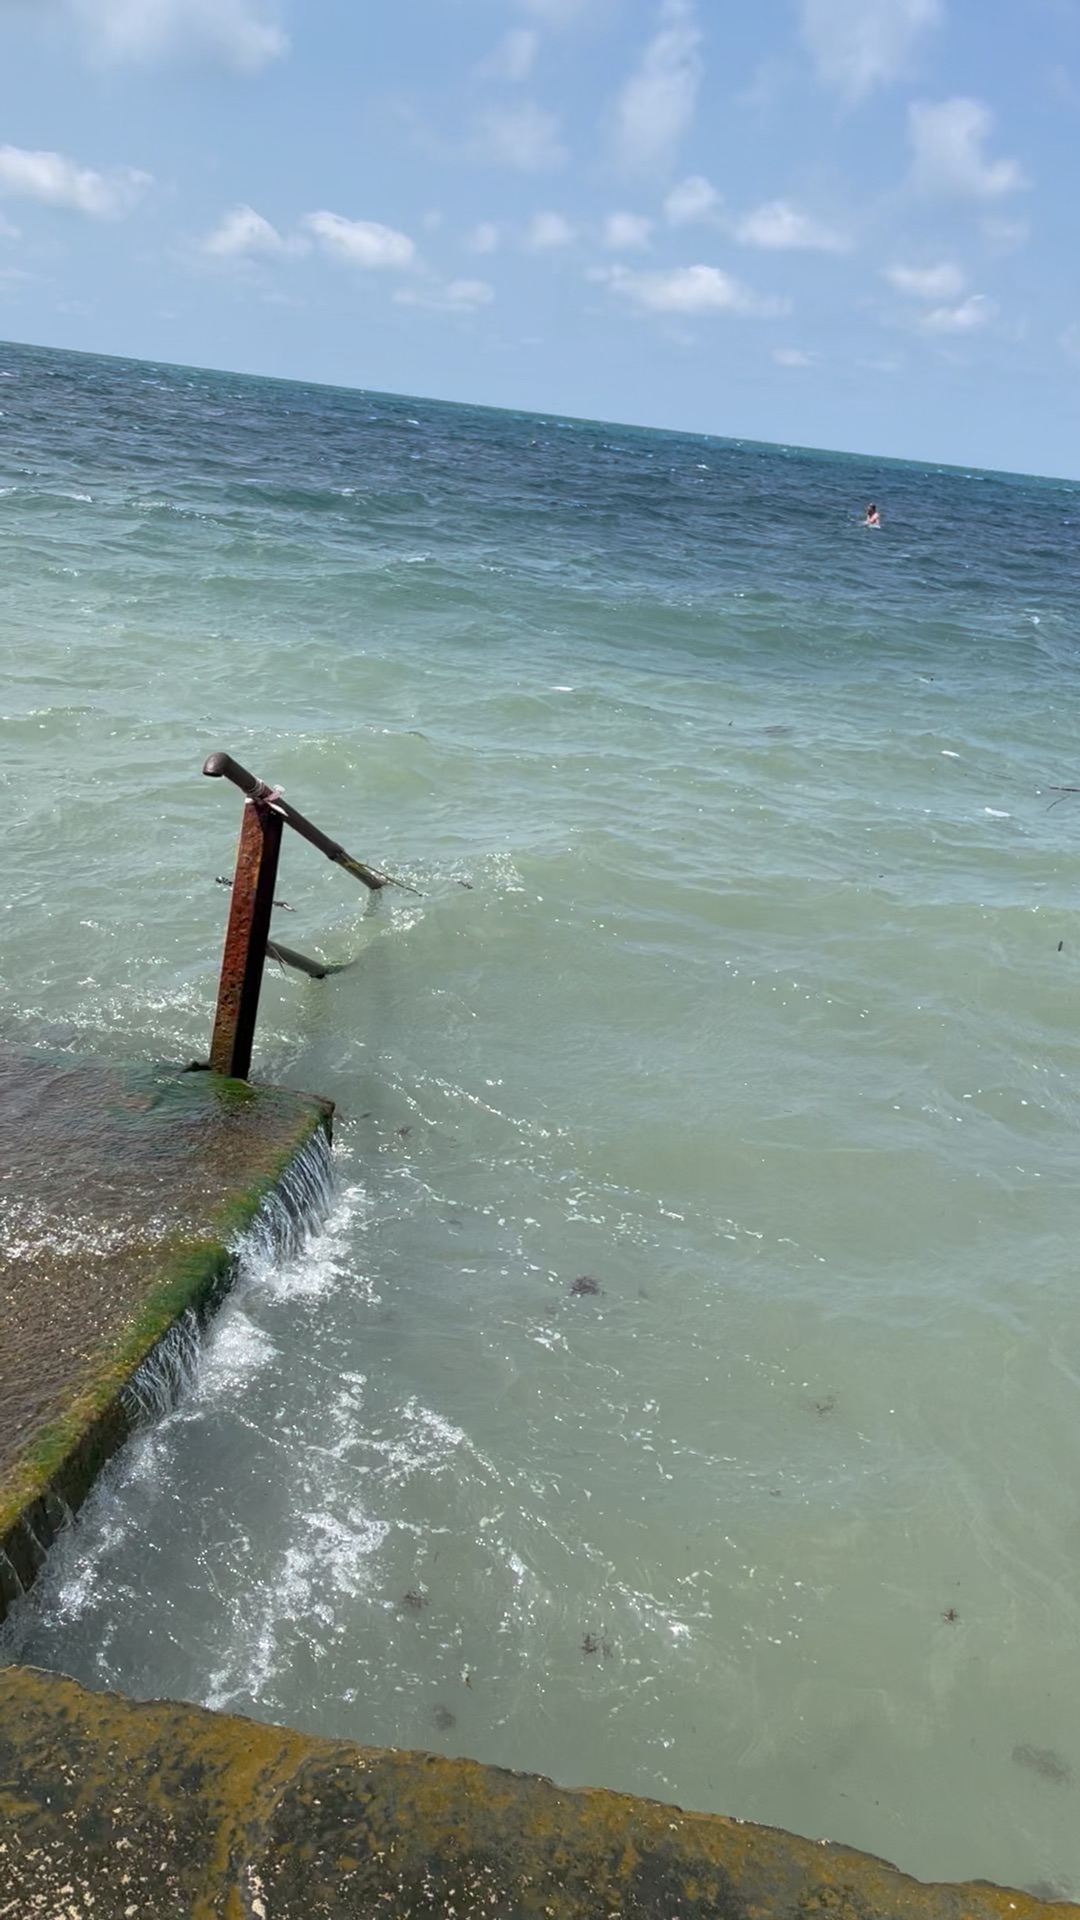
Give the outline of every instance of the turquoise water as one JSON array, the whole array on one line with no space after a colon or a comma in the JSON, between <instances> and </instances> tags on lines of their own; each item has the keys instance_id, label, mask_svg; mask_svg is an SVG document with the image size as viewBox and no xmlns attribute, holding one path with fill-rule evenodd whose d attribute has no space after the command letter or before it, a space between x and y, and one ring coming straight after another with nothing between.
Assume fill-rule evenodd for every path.
<instances>
[{"instance_id":1,"label":"turquoise water","mask_svg":"<svg viewBox=\"0 0 1080 1920\"><path fill-rule=\"evenodd\" d=\"M285 848L280 938L354 967L320 984L268 971L256 1070L337 1100L340 1191L328 1225L293 1262L250 1258L184 1403L116 1462L9 1637L8 1652L137 1694L168 1693L367 1742L424 1746L764 1821L866 1847L925 1877L981 1876L1080 1895L1078 1169L1080 799L1077 748L1080 491L1065 483L886 463L7 347L0 350L0 696L5 871L0 932L0 1034L49 1046L188 1060L206 1053L239 796L198 773L209 750L228 749L349 846L420 890L369 897L298 841ZM867 498L882 507L880 534L858 525Z\"/></svg>"}]
</instances>

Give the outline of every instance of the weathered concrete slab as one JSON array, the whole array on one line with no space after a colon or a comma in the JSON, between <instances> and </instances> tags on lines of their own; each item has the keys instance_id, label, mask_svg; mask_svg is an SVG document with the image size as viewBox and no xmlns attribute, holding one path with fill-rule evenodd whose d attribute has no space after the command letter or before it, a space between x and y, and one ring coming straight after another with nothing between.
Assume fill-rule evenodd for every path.
<instances>
[{"instance_id":1,"label":"weathered concrete slab","mask_svg":"<svg viewBox=\"0 0 1080 1920\"><path fill-rule=\"evenodd\" d=\"M330 1104L306 1096L222 1079L204 1073L0 1051L0 1620L13 1595L31 1582L64 1509L78 1506L100 1466L129 1430L121 1394L138 1367L180 1314L204 1304L228 1273L230 1243L308 1139L329 1124Z\"/></svg>"},{"instance_id":2,"label":"weathered concrete slab","mask_svg":"<svg viewBox=\"0 0 1080 1920\"><path fill-rule=\"evenodd\" d=\"M545 1780L432 1756L359 1748L169 1703L134 1704L28 1669L0 1671L0 1916L87 1916L91 1920L375 1920L652 1920L1038 1920L1074 1920L1078 1909L983 1885L925 1886L868 1855L762 1828L600 1791L561 1791Z\"/></svg>"}]
</instances>

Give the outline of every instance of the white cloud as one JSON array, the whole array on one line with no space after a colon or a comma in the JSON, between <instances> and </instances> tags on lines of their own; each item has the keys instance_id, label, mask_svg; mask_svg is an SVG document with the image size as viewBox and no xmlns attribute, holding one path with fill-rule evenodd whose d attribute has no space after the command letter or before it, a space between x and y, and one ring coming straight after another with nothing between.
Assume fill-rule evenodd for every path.
<instances>
[{"instance_id":1,"label":"white cloud","mask_svg":"<svg viewBox=\"0 0 1080 1920\"><path fill-rule=\"evenodd\" d=\"M102 173L83 167L65 156L53 151L34 151L6 145L0 147L0 194L6 193L97 217L118 217L128 212L152 181L150 174L128 168Z\"/></svg>"},{"instance_id":2,"label":"white cloud","mask_svg":"<svg viewBox=\"0 0 1080 1920\"><path fill-rule=\"evenodd\" d=\"M374 221L353 220L329 211L316 211L305 216L304 224L327 253L364 270L403 270L413 265L416 255L415 244L405 234Z\"/></svg>"},{"instance_id":3,"label":"white cloud","mask_svg":"<svg viewBox=\"0 0 1080 1920\"><path fill-rule=\"evenodd\" d=\"M958 305L938 307L925 314L919 322L920 330L933 334L965 334L982 329L995 317L997 310L995 304L984 295L974 294Z\"/></svg>"},{"instance_id":4,"label":"white cloud","mask_svg":"<svg viewBox=\"0 0 1080 1920\"><path fill-rule=\"evenodd\" d=\"M490 304L495 299L495 290L490 284L478 279L463 279L452 280L445 289L448 302L457 309L473 309Z\"/></svg>"},{"instance_id":5,"label":"white cloud","mask_svg":"<svg viewBox=\"0 0 1080 1920\"><path fill-rule=\"evenodd\" d=\"M773 350L772 359L778 365L789 368L807 368L815 363L816 356L801 349L779 347Z\"/></svg>"},{"instance_id":6,"label":"white cloud","mask_svg":"<svg viewBox=\"0 0 1080 1920\"><path fill-rule=\"evenodd\" d=\"M464 237L463 244L467 251L477 255L490 255L497 251L500 243L499 228L488 220L476 224Z\"/></svg>"},{"instance_id":7,"label":"white cloud","mask_svg":"<svg viewBox=\"0 0 1080 1920\"><path fill-rule=\"evenodd\" d=\"M256 255L281 256L302 250L307 244L298 238L285 239L271 223L246 204L240 204L226 213L216 227L202 242L202 251L213 258L234 259Z\"/></svg>"},{"instance_id":8,"label":"white cloud","mask_svg":"<svg viewBox=\"0 0 1080 1920\"><path fill-rule=\"evenodd\" d=\"M946 302L958 299L964 290L966 282L964 272L953 262L943 261L934 266L921 268L897 264L884 269L883 276L897 291L916 298L931 301Z\"/></svg>"},{"instance_id":9,"label":"white cloud","mask_svg":"<svg viewBox=\"0 0 1080 1920\"><path fill-rule=\"evenodd\" d=\"M574 226L561 214L552 210L535 213L526 232L524 244L531 251L547 251L556 250L572 243L576 236Z\"/></svg>"},{"instance_id":10,"label":"white cloud","mask_svg":"<svg viewBox=\"0 0 1080 1920\"><path fill-rule=\"evenodd\" d=\"M1023 220L987 215L981 221L981 230L988 249L999 255L1014 252L1026 244L1030 236L1030 225Z\"/></svg>"},{"instance_id":11,"label":"white cloud","mask_svg":"<svg viewBox=\"0 0 1080 1920\"><path fill-rule=\"evenodd\" d=\"M457 279L442 285L433 285L398 289L393 297L396 303L423 307L438 311L457 313L472 313L493 302L496 290L488 283L477 279Z\"/></svg>"},{"instance_id":12,"label":"white cloud","mask_svg":"<svg viewBox=\"0 0 1080 1920\"><path fill-rule=\"evenodd\" d=\"M243 73L255 71L287 52L288 41L279 24L276 0L36 0L38 20L72 24L92 58L109 63L152 63L176 57L207 56Z\"/></svg>"},{"instance_id":13,"label":"white cloud","mask_svg":"<svg viewBox=\"0 0 1080 1920\"><path fill-rule=\"evenodd\" d=\"M944 12L939 0L802 0L802 36L814 59L821 79L853 103L873 91L902 77L907 70L912 49L921 34L940 23Z\"/></svg>"},{"instance_id":14,"label":"white cloud","mask_svg":"<svg viewBox=\"0 0 1080 1920\"><path fill-rule=\"evenodd\" d=\"M914 103L909 107L909 133L913 150L912 182L919 190L931 194L965 198L995 198L1024 188L1028 183L1019 164L1014 159L988 160L983 149L994 125L993 115L982 102L959 95L937 105Z\"/></svg>"},{"instance_id":15,"label":"white cloud","mask_svg":"<svg viewBox=\"0 0 1080 1920\"><path fill-rule=\"evenodd\" d=\"M560 122L558 116L547 111L530 99L512 106L492 108L478 118L471 147L473 157L483 162L527 173L536 173L555 170L565 164L568 154L560 139Z\"/></svg>"},{"instance_id":16,"label":"white cloud","mask_svg":"<svg viewBox=\"0 0 1080 1920\"><path fill-rule=\"evenodd\" d=\"M933 335L962 335L983 329L997 316L996 304L983 294L973 294L961 300L967 282L966 275L954 261L944 260L932 266L920 267L895 264L883 269L883 278L900 293L918 301L931 303L930 310L920 314L914 325L918 331Z\"/></svg>"},{"instance_id":17,"label":"white cloud","mask_svg":"<svg viewBox=\"0 0 1080 1920\"><path fill-rule=\"evenodd\" d=\"M592 277L608 285L613 292L648 312L683 316L727 313L748 317L774 317L787 310L787 302L759 296L733 277L713 266L698 264L664 271L633 271L618 265L593 271Z\"/></svg>"},{"instance_id":18,"label":"white cloud","mask_svg":"<svg viewBox=\"0 0 1080 1920\"><path fill-rule=\"evenodd\" d=\"M646 217L623 211L615 211L608 215L604 225L602 243L608 249L614 251L625 251L640 250L648 248L654 223Z\"/></svg>"},{"instance_id":19,"label":"white cloud","mask_svg":"<svg viewBox=\"0 0 1080 1920\"><path fill-rule=\"evenodd\" d=\"M520 27L508 30L479 70L481 77L513 84L522 82L529 74L534 64L540 38L534 29Z\"/></svg>"},{"instance_id":20,"label":"white cloud","mask_svg":"<svg viewBox=\"0 0 1080 1920\"><path fill-rule=\"evenodd\" d=\"M776 200L761 205L739 220L734 227L734 237L743 244L767 250L806 250L830 253L849 252L852 244L848 237L800 212L785 201Z\"/></svg>"},{"instance_id":21,"label":"white cloud","mask_svg":"<svg viewBox=\"0 0 1080 1920\"><path fill-rule=\"evenodd\" d=\"M614 144L616 163L630 173L659 173L673 162L679 143L692 123L703 68L699 50L701 37L690 0L661 0L658 30L645 49L638 66L625 83L615 106Z\"/></svg>"},{"instance_id":22,"label":"white cloud","mask_svg":"<svg viewBox=\"0 0 1080 1920\"><path fill-rule=\"evenodd\" d=\"M716 224L723 198L705 177L696 175L684 179L669 191L664 202L664 212L668 223L674 226L693 224Z\"/></svg>"}]
</instances>

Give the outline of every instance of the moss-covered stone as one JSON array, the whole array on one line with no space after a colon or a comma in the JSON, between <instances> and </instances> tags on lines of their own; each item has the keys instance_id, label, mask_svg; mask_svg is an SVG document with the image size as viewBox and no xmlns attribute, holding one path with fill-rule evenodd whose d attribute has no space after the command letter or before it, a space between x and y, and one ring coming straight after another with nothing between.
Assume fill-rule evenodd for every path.
<instances>
[{"instance_id":1,"label":"moss-covered stone","mask_svg":"<svg viewBox=\"0 0 1080 1920\"><path fill-rule=\"evenodd\" d=\"M32 1581L64 1510L75 1508L128 1429L122 1390L173 1323L189 1308L199 1311L227 1279L233 1241L312 1133L329 1125L330 1105L313 1097L172 1069L0 1052L0 1377L0 1620L13 1596Z\"/></svg>"},{"instance_id":2,"label":"moss-covered stone","mask_svg":"<svg viewBox=\"0 0 1080 1920\"><path fill-rule=\"evenodd\" d=\"M135 1703L91 1693L57 1677L15 1668L0 1671L0 1914L112 1920L419 1920L758 1920L1075 1920L1076 1908L981 1884L927 1887L868 1855L763 1828L600 1791L562 1791L542 1779L427 1755L364 1749L170 1703Z\"/></svg>"}]
</instances>

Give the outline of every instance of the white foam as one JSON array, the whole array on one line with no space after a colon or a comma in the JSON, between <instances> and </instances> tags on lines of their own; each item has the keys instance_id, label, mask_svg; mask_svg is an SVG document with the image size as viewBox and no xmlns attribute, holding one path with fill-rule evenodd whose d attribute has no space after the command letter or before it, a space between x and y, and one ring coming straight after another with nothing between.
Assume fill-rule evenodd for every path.
<instances>
[{"instance_id":1,"label":"white foam","mask_svg":"<svg viewBox=\"0 0 1080 1920\"><path fill-rule=\"evenodd\" d=\"M277 1349L271 1336L244 1313L235 1302L231 1302L216 1324L206 1344L198 1389L202 1399L218 1398L243 1385L273 1362Z\"/></svg>"},{"instance_id":2,"label":"white foam","mask_svg":"<svg viewBox=\"0 0 1080 1920\"><path fill-rule=\"evenodd\" d=\"M276 1256L273 1248L251 1240L241 1243L240 1253L243 1283L274 1299L315 1298L333 1291L345 1278L355 1291L358 1283L370 1300L375 1298L370 1285L359 1277L349 1250L349 1237L363 1229L369 1204L365 1189L356 1183L344 1190L321 1231L310 1238L293 1258L282 1260Z\"/></svg>"},{"instance_id":3,"label":"white foam","mask_svg":"<svg viewBox=\"0 0 1080 1920\"><path fill-rule=\"evenodd\" d=\"M327 1595L356 1598L372 1586L372 1561L391 1530L389 1524L372 1518L354 1507L343 1517L327 1510L296 1514L292 1523L300 1536L283 1550L272 1579L232 1611L233 1640L225 1659L209 1676L202 1704L219 1711L240 1700L259 1700L279 1673L292 1665L292 1641L307 1619L327 1628L335 1616Z\"/></svg>"}]
</instances>

